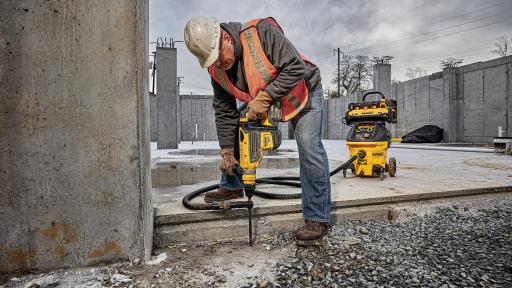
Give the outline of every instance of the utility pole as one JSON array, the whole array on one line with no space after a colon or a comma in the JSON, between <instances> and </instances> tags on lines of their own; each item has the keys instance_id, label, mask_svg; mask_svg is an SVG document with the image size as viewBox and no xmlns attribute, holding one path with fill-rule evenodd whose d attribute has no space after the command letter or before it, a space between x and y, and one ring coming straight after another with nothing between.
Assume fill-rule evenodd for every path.
<instances>
[{"instance_id":1,"label":"utility pole","mask_svg":"<svg viewBox=\"0 0 512 288\"><path fill-rule=\"evenodd\" d=\"M336 48L338 49L334 49L334 52L333 50L335 57L337 53L337 97L341 97L340 90L341 87L340 82L340 53L343 54L343 58L345 57L344 53L339 49L341 48Z\"/></svg>"}]
</instances>

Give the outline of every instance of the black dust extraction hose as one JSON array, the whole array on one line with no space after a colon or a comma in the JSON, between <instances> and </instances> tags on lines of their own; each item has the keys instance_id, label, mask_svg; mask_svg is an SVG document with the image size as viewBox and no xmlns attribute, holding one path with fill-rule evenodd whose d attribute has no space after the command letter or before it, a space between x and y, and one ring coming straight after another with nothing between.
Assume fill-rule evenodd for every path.
<instances>
[{"instance_id":1,"label":"black dust extraction hose","mask_svg":"<svg viewBox=\"0 0 512 288\"><path fill-rule=\"evenodd\" d=\"M201 188L190 193L183 198L182 202L185 208L196 210L227 210L235 208L252 208L254 202L250 201L229 201L209 203L191 203L192 199L206 192L219 188L219 184L215 184ZM276 176L274 177L269 177L256 179L256 183L265 184L270 184L287 186L301 188L300 182L291 182L294 181L300 181L300 177L282 176ZM273 199L297 199L301 197L300 193L289 194L273 193L255 190L254 195L264 198ZM361 152L353 156L347 161L329 173L331 177L341 171L348 169L353 162L359 157L364 158L365 155L362 155Z\"/></svg>"}]
</instances>

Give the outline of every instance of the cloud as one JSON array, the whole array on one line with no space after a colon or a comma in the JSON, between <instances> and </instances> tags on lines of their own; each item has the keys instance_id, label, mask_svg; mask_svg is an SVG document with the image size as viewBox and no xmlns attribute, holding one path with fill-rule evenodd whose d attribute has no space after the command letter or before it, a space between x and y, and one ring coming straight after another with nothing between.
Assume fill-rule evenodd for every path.
<instances>
[{"instance_id":1,"label":"cloud","mask_svg":"<svg viewBox=\"0 0 512 288\"><path fill-rule=\"evenodd\" d=\"M283 28L287 36L296 47L320 66L324 84L328 86L336 66L336 59L332 50L339 47L346 53L373 56L391 55L395 57L392 63L393 76L398 79L405 80L405 69L410 66L421 66L427 69L428 73L439 71L439 63L443 57L461 57L467 63L494 58L495 54L491 54L493 39L501 35L511 35L512 1L480 1L476 0L422 1L395 0L389 1L374 0L370 1L338 1L334 0L314 1L269 0L251 1L201 1L197 0L185 1L150 0L150 38L152 42L159 36L183 40L183 28L192 15L214 16L223 22L237 21L242 22L253 18L271 16L275 18ZM178 44L178 75L184 77L182 91L200 94L211 93L210 79L206 71L200 68L197 61L182 44Z\"/></svg>"}]
</instances>

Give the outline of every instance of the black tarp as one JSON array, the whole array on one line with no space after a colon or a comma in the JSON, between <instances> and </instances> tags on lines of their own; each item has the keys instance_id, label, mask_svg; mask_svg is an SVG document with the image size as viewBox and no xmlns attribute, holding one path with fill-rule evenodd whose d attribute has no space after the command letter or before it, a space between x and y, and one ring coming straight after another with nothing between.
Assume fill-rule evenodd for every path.
<instances>
[{"instance_id":1,"label":"black tarp","mask_svg":"<svg viewBox=\"0 0 512 288\"><path fill-rule=\"evenodd\" d=\"M420 128L413 131L403 136L402 137L402 143L437 143L443 141L443 129L437 126L433 125L425 125Z\"/></svg>"}]
</instances>

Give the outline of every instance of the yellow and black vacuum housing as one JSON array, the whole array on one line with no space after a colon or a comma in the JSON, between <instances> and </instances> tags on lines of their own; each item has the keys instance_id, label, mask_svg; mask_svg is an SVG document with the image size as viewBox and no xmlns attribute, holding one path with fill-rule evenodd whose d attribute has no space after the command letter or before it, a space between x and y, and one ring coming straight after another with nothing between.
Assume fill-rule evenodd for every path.
<instances>
[{"instance_id":1,"label":"yellow and black vacuum housing","mask_svg":"<svg viewBox=\"0 0 512 288\"><path fill-rule=\"evenodd\" d=\"M397 104L395 100L391 99L385 99L385 96L380 92L367 92L363 97L362 102L356 103L351 103L348 105L348 109L344 118L345 125L351 125L362 121L367 122L371 121L374 122L380 122L397 123ZM381 99L374 101L365 102L367 96L373 94L381 95Z\"/></svg>"},{"instance_id":2,"label":"yellow and black vacuum housing","mask_svg":"<svg viewBox=\"0 0 512 288\"><path fill-rule=\"evenodd\" d=\"M351 127L347 135L346 143L351 157L355 155L359 155L357 159L350 168L353 173L361 177L368 176L380 176L382 181L385 172L394 177L396 173L396 159L392 157L387 163L387 150L390 146L391 142L391 134L384 123L396 123L397 119L397 109L396 101L391 99L386 99L384 95L380 92L368 92L363 97L362 102L356 103L350 103L343 122ZM368 95L379 95L381 99L374 101L365 101ZM343 171L343 175L346 175L346 171Z\"/></svg>"}]
</instances>

